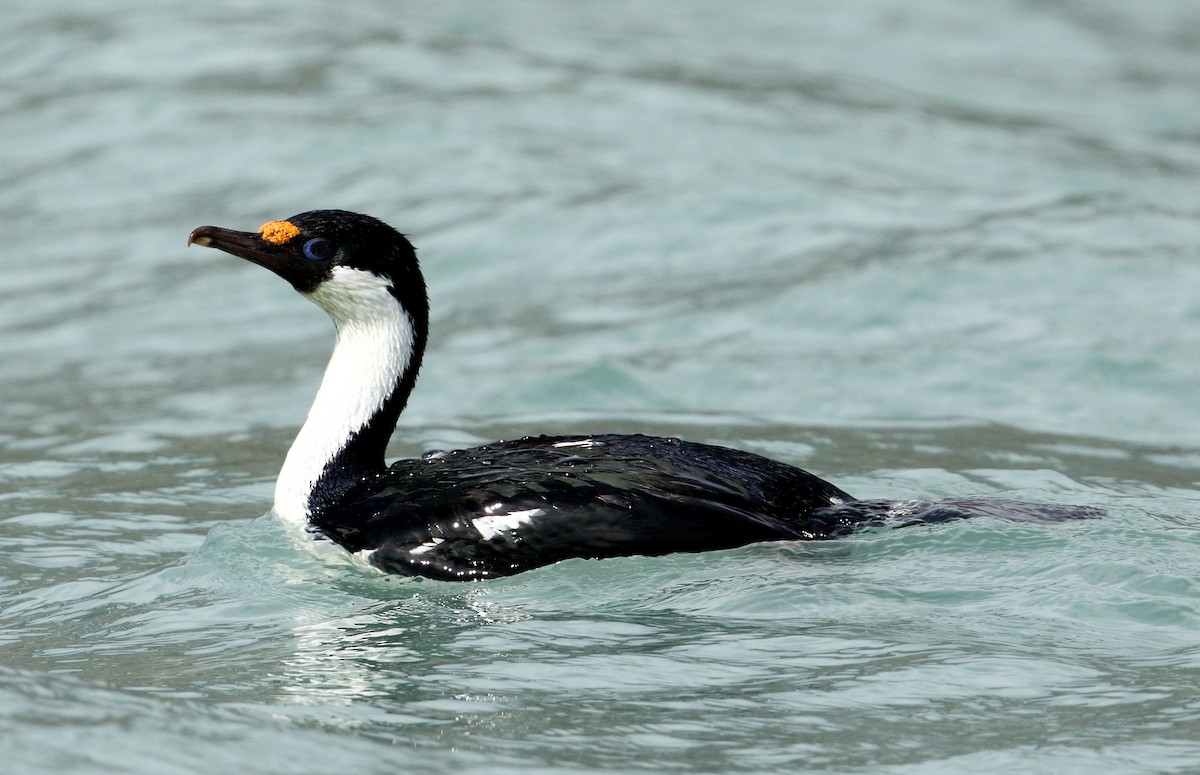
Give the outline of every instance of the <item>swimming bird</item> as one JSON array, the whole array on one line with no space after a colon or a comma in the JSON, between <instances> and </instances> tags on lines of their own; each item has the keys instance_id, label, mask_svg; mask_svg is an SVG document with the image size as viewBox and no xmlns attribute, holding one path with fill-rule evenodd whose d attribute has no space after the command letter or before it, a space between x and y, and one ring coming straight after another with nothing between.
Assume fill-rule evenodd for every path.
<instances>
[{"instance_id":1,"label":"swimming bird","mask_svg":"<svg viewBox=\"0 0 1200 775\"><path fill-rule=\"evenodd\" d=\"M413 246L404 235L374 217L340 210L319 210L264 224L256 233L203 225L192 232L188 243L216 248L269 269L327 312L336 327L336 343L310 412L286 456L275 487L273 510L277 516L337 543L385 572L450 580L477 580L510 575L570 558L602 558L726 549L763 541L828 539L867 525L940 521L983 513L1013 514L1006 506L972 501L861 501L807 471L748 452L672 438L615 434L529 437L400 460L387 466L384 451L416 382L427 342L429 315L426 287ZM1019 518L1058 518L1059 507L1018 504Z\"/></svg>"}]
</instances>

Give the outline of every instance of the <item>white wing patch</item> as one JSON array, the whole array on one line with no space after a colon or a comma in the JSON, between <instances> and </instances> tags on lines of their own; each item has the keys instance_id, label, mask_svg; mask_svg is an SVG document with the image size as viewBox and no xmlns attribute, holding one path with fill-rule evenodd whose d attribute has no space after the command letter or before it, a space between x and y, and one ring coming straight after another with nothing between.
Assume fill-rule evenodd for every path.
<instances>
[{"instance_id":1,"label":"white wing patch","mask_svg":"<svg viewBox=\"0 0 1200 775\"><path fill-rule=\"evenodd\" d=\"M490 515L473 518L472 523L484 540L489 540L508 530L514 530L528 523L535 517L544 515L544 510L540 508L529 509L500 514Z\"/></svg>"},{"instance_id":2,"label":"white wing patch","mask_svg":"<svg viewBox=\"0 0 1200 775\"><path fill-rule=\"evenodd\" d=\"M445 539L440 537L434 537L428 541L409 551L411 555L419 555L427 553L442 543L443 543Z\"/></svg>"}]
</instances>

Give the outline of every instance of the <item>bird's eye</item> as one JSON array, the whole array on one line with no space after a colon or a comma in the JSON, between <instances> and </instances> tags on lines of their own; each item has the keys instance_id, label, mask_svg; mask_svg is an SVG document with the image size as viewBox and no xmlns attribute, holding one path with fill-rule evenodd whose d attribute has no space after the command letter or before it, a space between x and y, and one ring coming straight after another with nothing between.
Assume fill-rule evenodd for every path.
<instances>
[{"instance_id":1,"label":"bird's eye","mask_svg":"<svg viewBox=\"0 0 1200 775\"><path fill-rule=\"evenodd\" d=\"M311 260L318 261L326 259L333 255L334 251L334 246L329 240L318 237L309 240L304 244L303 249L304 255Z\"/></svg>"}]
</instances>

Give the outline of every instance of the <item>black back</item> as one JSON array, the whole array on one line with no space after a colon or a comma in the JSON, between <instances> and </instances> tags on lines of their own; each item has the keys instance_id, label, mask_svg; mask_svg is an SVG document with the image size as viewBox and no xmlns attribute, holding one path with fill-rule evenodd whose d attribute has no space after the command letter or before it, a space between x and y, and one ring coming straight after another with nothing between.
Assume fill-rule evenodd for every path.
<instances>
[{"instance_id":1,"label":"black back","mask_svg":"<svg viewBox=\"0 0 1200 775\"><path fill-rule=\"evenodd\" d=\"M387 572L451 579L485 578L508 575L569 558L596 558L706 551L768 540L826 538L846 531L838 519L814 514L815 510L854 500L842 490L803 470L749 453L673 439L633 435L601 435L588 437L537 437L403 460L349 493L336 509L313 519L316 528L351 551L372 550L371 562ZM475 520L521 515L503 529L479 528Z\"/></svg>"}]
</instances>

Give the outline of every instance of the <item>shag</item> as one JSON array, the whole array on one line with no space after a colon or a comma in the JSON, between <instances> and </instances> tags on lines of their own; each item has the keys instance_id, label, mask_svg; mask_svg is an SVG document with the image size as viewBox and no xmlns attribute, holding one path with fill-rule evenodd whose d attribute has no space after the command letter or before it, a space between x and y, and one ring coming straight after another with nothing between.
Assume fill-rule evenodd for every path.
<instances>
[{"instance_id":1,"label":"shag","mask_svg":"<svg viewBox=\"0 0 1200 775\"><path fill-rule=\"evenodd\" d=\"M256 233L206 226L193 230L188 243L216 248L271 270L328 313L337 329L336 345L309 414L287 455L275 487L273 512L364 557L383 572L450 580L474 580L506 576L571 558L602 558L725 549L763 541L829 539L871 524L941 521L992 512L1037 520L1092 515L1059 507L979 501L862 501L804 470L750 453L722 447L642 435L537 436L385 463L385 449L415 383L426 345L429 321L426 287L414 249L406 237L378 219L346 211L323 209L264 224Z\"/></svg>"}]
</instances>

